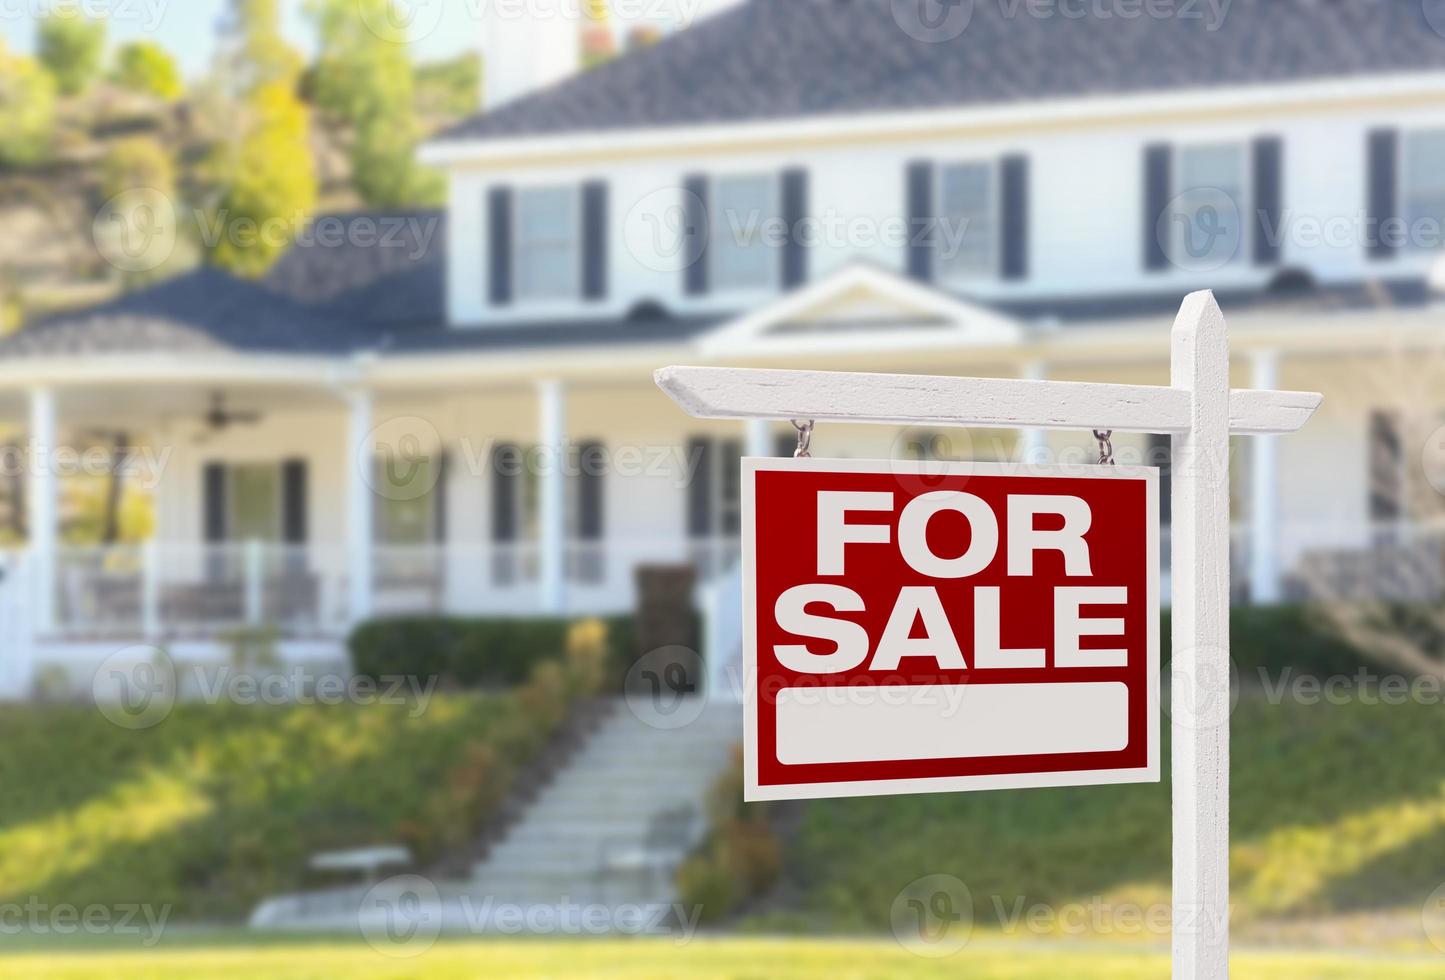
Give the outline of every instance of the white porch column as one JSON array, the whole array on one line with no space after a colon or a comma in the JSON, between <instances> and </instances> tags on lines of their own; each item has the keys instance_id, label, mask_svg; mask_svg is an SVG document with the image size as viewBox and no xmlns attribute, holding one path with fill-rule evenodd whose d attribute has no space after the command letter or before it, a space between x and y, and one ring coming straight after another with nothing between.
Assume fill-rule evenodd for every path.
<instances>
[{"instance_id":1,"label":"white porch column","mask_svg":"<svg viewBox=\"0 0 1445 980\"><path fill-rule=\"evenodd\" d=\"M1018 449L1020 462L1037 465L1049 462L1047 458L1047 431L1040 428L1022 429L1022 435ZM1022 379L1039 381L1047 380L1047 364L1041 360L1026 362L1021 373Z\"/></svg>"},{"instance_id":2,"label":"white porch column","mask_svg":"<svg viewBox=\"0 0 1445 980\"><path fill-rule=\"evenodd\" d=\"M566 384L558 379L544 379L537 383L539 402L539 431L541 472L539 476L539 516L540 538L539 573L542 611L551 614L560 614L566 611L566 554L567 544L566 499Z\"/></svg>"},{"instance_id":3,"label":"white porch column","mask_svg":"<svg viewBox=\"0 0 1445 980\"><path fill-rule=\"evenodd\" d=\"M38 387L30 391L30 457L28 534L30 555L36 587L34 611L35 632L52 633L55 627L56 571L56 552L58 536L58 494L54 455L57 447L57 416L55 396L50 388Z\"/></svg>"},{"instance_id":4,"label":"white porch column","mask_svg":"<svg viewBox=\"0 0 1445 980\"><path fill-rule=\"evenodd\" d=\"M770 420L764 419L747 419L745 423L745 455L752 457L772 457L775 453L775 447L772 438L772 424Z\"/></svg>"},{"instance_id":5,"label":"white porch column","mask_svg":"<svg viewBox=\"0 0 1445 980\"><path fill-rule=\"evenodd\" d=\"M374 497L372 468L374 464L373 429L373 397L371 391L353 388L347 395L349 411L347 447L348 472L347 483L347 578L349 585L349 619L354 622L368 618L372 611L373 577Z\"/></svg>"},{"instance_id":6,"label":"white porch column","mask_svg":"<svg viewBox=\"0 0 1445 980\"><path fill-rule=\"evenodd\" d=\"M1252 602L1259 604L1278 603L1282 597L1279 557L1279 497L1278 436L1259 436L1251 439L1250 578L1250 594ZM1278 387L1279 354L1274 350L1262 350L1252 354L1252 387L1256 389L1274 389Z\"/></svg>"}]
</instances>

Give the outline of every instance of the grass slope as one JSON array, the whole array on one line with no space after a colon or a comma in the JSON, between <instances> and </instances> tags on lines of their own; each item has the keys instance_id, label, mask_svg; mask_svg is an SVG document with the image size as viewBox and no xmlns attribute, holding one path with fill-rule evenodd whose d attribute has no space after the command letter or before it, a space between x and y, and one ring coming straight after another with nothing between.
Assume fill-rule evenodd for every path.
<instances>
[{"instance_id":1,"label":"grass slope","mask_svg":"<svg viewBox=\"0 0 1445 980\"><path fill-rule=\"evenodd\" d=\"M1235 924L1374 909L1399 909L1417 916L1424 900L1445 878L1445 740L1440 737L1444 707L1428 704L1390 705L1270 703L1257 693L1242 700L1233 717L1232 819L1232 878ZM1067 903L1168 904L1170 876L1170 788L1163 784L827 801L808 804L797 840L787 853L788 875L802 890L800 925L844 929L887 930L891 904L903 886L922 876L941 873L959 877L971 890L978 927L1000 927L1000 911L1041 902L1054 908ZM786 924L771 916L764 926Z\"/></svg>"},{"instance_id":2,"label":"grass slope","mask_svg":"<svg viewBox=\"0 0 1445 980\"><path fill-rule=\"evenodd\" d=\"M483 746L515 754L520 710L512 698L456 695L433 697L420 712L411 704L274 707L180 706L158 727L140 731L122 730L87 708L6 708L0 722L0 901L114 905L141 902L173 905L172 918L226 919L245 915L259 897L298 885L306 857L317 850L392 840L409 825L437 819L437 797Z\"/></svg>"}]
</instances>

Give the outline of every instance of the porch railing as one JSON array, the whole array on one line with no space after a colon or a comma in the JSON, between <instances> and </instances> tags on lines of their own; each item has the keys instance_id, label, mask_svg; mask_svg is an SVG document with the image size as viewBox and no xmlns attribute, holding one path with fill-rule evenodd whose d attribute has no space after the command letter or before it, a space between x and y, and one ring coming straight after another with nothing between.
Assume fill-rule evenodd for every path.
<instances>
[{"instance_id":1,"label":"porch railing","mask_svg":"<svg viewBox=\"0 0 1445 980\"><path fill-rule=\"evenodd\" d=\"M156 543L94 547L64 547L57 550L54 586L56 633L69 638L214 636L218 631L270 626L289 636L336 635L350 626L348 578L352 573L343 548L284 545L255 541L212 545ZM536 542L508 544L447 544L374 547L372 558L372 610L374 615L427 614L523 615L543 613L540 585L541 553ZM735 564L739 548L737 538L696 539L660 538L570 543L565 551L566 607L570 614L602 614L626 611L635 605L635 569L645 564L693 564L702 583Z\"/></svg>"},{"instance_id":2,"label":"porch railing","mask_svg":"<svg viewBox=\"0 0 1445 980\"><path fill-rule=\"evenodd\" d=\"M213 636L228 629L270 626L289 636L336 636L349 627L349 563L343 548L249 543L231 544L158 544L62 548L57 552L54 583L56 630L64 638ZM1445 598L1445 521L1359 524L1285 524L1276 537L1282 598L1297 601L1332 601L1368 598L1435 601ZM373 552L372 605L375 616L449 612L468 615L529 615L543 613L540 548L534 542L512 544L379 546ZM739 540L728 537L693 539L681 537L571 542L565 550L565 611L574 615L620 613L636 606L636 567L648 564L691 564L702 588L736 567ZM1252 534L1243 524L1232 533L1232 581L1236 602L1250 596ZM1168 596L1169 538L1166 528L1161 543L1165 600Z\"/></svg>"}]
</instances>

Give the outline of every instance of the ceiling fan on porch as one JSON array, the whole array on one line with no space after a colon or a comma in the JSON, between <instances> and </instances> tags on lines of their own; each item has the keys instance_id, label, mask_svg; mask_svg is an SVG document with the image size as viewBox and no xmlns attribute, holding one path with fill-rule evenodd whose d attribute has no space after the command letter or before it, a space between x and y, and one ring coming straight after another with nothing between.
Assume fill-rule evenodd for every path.
<instances>
[{"instance_id":1,"label":"ceiling fan on porch","mask_svg":"<svg viewBox=\"0 0 1445 980\"><path fill-rule=\"evenodd\" d=\"M211 394L210 404L202 417L203 428L194 441L198 443L204 442L213 435L237 425L254 425L261 421L262 416L261 412L227 409L224 393L217 390Z\"/></svg>"}]
</instances>

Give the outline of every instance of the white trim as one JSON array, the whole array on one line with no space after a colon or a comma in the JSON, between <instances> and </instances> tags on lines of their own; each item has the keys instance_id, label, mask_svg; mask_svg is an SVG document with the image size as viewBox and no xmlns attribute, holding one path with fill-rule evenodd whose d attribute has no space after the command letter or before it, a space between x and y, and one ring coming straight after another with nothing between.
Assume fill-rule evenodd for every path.
<instances>
[{"instance_id":1,"label":"white trim","mask_svg":"<svg viewBox=\"0 0 1445 980\"><path fill-rule=\"evenodd\" d=\"M742 463L743 689L744 727L744 796L747 801L813 799L1028 788L1160 782L1159 685L1159 476L1157 468L1124 466L1025 466L1010 464L925 462L915 463L900 460L770 459L745 458ZM758 697L756 503L755 488L757 472L778 470L841 473L923 474L932 479L945 476L1051 477L1072 479L1143 480L1146 485L1146 639L1147 755L1144 767L1095 770L767 785L759 786Z\"/></svg>"},{"instance_id":2,"label":"white trim","mask_svg":"<svg viewBox=\"0 0 1445 980\"><path fill-rule=\"evenodd\" d=\"M655 384L692 417L715 419L800 419L846 423L1010 428L1103 429L1128 432L1181 433L1189 431L1191 412L1190 392L1177 387L965 377L673 366L655 371ZM1240 434L1281 434L1296 431L1312 416L1324 398L1319 393L1266 390L1234 390L1227 398L1229 429Z\"/></svg>"},{"instance_id":3,"label":"white trim","mask_svg":"<svg viewBox=\"0 0 1445 980\"><path fill-rule=\"evenodd\" d=\"M595 154L626 153L676 154L717 148L726 150L729 145L771 140L788 146L822 138L863 139L915 132L1005 126L1041 126L1067 118L1071 124L1129 122L1132 116L1161 114L1183 119L1205 110L1277 109L1283 114L1302 101L1336 101L1346 104L1368 99L1437 95L1445 90L1445 72L1404 72L1315 81L1177 90L1165 93L1119 94L1039 100L1013 105L802 116L775 120L615 129L591 132L566 131L554 134L428 142L419 148L419 161L431 166L499 166L521 158L553 157L570 162Z\"/></svg>"},{"instance_id":4,"label":"white trim","mask_svg":"<svg viewBox=\"0 0 1445 980\"><path fill-rule=\"evenodd\" d=\"M913 345L950 347L1017 344L1025 338L1025 325L984 307L961 300L872 263L856 262L707 333L698 342L699 351L708 355L794 351L894 350ZM917 312L923 318L944 321L948 326L922 329L905 325L868 331L860 335L825 333L805 337L768 335L773 329L826 302L861 288Z\"/></svg>"}]
</instances>

